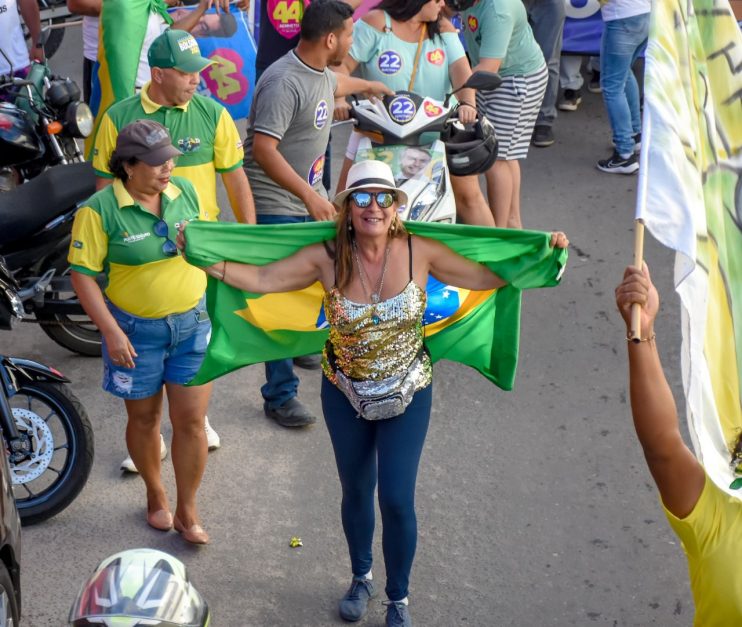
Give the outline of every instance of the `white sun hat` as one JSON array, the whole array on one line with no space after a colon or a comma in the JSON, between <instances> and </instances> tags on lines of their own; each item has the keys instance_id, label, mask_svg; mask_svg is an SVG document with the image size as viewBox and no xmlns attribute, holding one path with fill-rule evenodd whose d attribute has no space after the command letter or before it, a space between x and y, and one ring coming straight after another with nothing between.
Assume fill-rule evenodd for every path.
<instances>
[{"instance_id":1,"label":"white sun hat","mask_svg":"<svg viewBox=\"0 0 742 627\"><path fill-rule=\"evenodd\" d=\"M386 163L376 160L366 160L354 164L348 172L346 189L336 195L332 203L340 208L349 194L355 191L372 188L389 190L395 192L398 205L406 205L408 201L407 194L401 189L396 186L392 170Z\"/></svg>"}]
</instances>

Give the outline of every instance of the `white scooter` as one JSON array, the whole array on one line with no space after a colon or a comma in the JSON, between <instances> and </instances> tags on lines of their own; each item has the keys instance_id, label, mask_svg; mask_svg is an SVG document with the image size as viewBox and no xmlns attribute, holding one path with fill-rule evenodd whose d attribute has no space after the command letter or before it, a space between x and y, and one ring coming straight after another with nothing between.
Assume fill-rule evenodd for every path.
<instances>
[{"instance_id":1,"label":"white scooter","mask_svg":"<svg viewBox=\"0 0 742 627\"><path fill-rule=\"evenodd\" d=\"M408 91L400 91L376 101L352 99L350 114L361 137L356 151L355 162L371 159L381 160L389 164L395 174L397 185L407 193L408 204L399 208L402 220L412 220L453 224L456 220L456 208L450 180L445 143L439 139L428 145L421 144L420 139L424 133L433 132L440 133L450 124L459 124L455 107L450 104L451 96L461 89L467 88L489 90L496 89L502 81L498 74L480 71L473 74L465 84L440 101Z\"/></svg>"}]
</instances>

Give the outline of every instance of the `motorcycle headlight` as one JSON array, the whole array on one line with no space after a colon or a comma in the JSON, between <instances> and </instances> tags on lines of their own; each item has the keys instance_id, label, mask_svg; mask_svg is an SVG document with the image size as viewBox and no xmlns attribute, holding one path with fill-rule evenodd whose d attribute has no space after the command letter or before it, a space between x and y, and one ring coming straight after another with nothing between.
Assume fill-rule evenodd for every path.
<instances>
[{"instance_id":1,"label":"motorcycle headlight","mask_svg":"<svg viewBox=\"0 0 742 627\"><path fill-rule=\"evenodd\" d=\"M410 211L408 220L419 220L427 211L439 198L437 191L437 184L429 183L416 199Z\"/></svg>"},{"instance_id":2,"label":"motorcycle headlight","mask_svg":"<svg viewBox=\"0 0 742 627\"><path fill-rule=\"evenodd\" d=\"M65 118L66 126L70 133L73 137L83 138L87 137L93 132L94 119L93 115L88 105L83 102L75 102L70 104L65 113Z\"/></svg>"}]
</instances>

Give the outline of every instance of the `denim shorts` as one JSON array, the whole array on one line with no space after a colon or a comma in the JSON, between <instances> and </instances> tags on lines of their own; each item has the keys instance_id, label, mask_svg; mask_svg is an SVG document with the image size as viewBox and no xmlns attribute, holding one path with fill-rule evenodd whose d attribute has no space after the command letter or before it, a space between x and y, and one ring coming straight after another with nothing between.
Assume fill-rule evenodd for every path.
<instances>
[{"instance_id":1,"label":"denim shorts","mask_svg":"<svg viewBox=\"0 0 742 627\"><path fill-rule=\"evenodd\" d=\"M140 399L149 397L159 392L164 383L186 384L195 376L203 360L211 333L211 326L206 309L204 297L196 307L183 313L170 315L162 318L144 318L130 314L107 301L108 309L133 346L138 356L134 358L135 368L128 368L111 362L104 339L102 353L104 366L102 388L114 395L124 399Z\"/></svg>"}]
</instances>

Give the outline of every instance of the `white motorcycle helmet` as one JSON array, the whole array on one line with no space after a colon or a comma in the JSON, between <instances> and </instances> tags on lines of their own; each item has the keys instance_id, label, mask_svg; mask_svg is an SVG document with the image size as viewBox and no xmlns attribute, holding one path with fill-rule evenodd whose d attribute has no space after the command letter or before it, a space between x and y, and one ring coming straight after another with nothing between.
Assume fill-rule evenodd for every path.
<instances>
[{"instance_id":1,"label":"white motorcycle helmet","mask_svg":"<svg viewBox=\"0 0 742 627\"><path fill-rule=\"evenodd\" d=\"M103 560L81 589L72 607L69 618L69 625L76 627L208 627L210 618L209 607L189 581L184 564L176 558L164 552L147 548L125 550Z\"/></svg>"}]
</instances>

